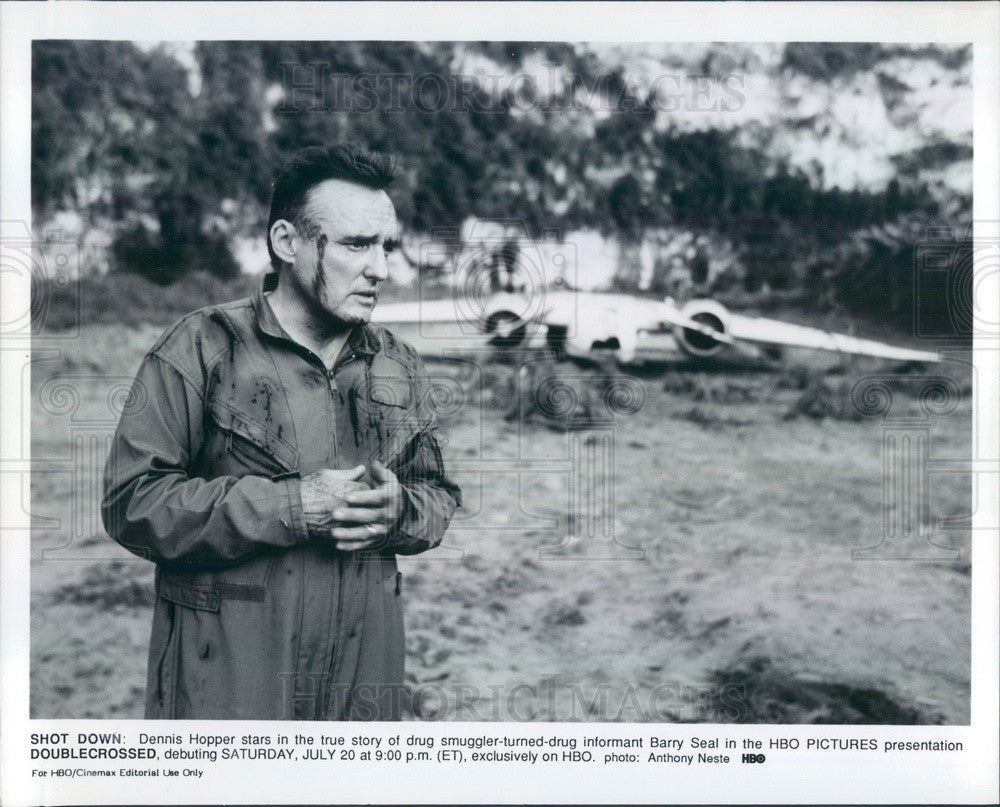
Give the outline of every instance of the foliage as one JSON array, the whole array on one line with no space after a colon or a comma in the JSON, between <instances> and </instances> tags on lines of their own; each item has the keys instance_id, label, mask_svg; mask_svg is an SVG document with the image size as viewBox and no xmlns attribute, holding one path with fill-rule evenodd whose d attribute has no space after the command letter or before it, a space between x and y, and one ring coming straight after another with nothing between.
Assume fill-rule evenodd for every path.
<instances>
[{"instance_id":1,"label":"foliage","mask_svg":"<svg viewBox=\"0 0 1000 807\"><path fill-rule=\"evenodd\" d=\"M230 301L250 295L258 282L257 278L245 275L226 281L205 273L188 273L180 280L166 287L142 276L126 273L86 276L77 283L62 285L40 280L32 283L32 296L45 302L36 307L37 315L33 328L37 331L58 331L75 328L80 324L116 324L134 328L146 325L167 326L190 312L211 304Z\"/></svg>"},{"instance_id":2,"label":"foliage","mask_svg":"<svg viewBox=\"0 0 1000 807\"><path fill-rule=\"evenodd\" d=\"M141 226L120 232L111 248L116 271L140 275L160 285L168 285L192 273L206 273L224 279L236 278L240 273L240 267L230 251L225 238L218 234L205 234L196 229L179 229L169 226L157 233L151 233ZM171 211L164 211L169 223Z\"/></svg>"},{"instance_id":3,"label":"foliage","mask_svg":"<svg viewBox=\"0 0 1000 807\"><path fill-rule=\"evenodd\" d=\"M746 293L801 292L828 306L863 307L871 302L872 283L887 295L889 311L901 323L912 300L913 253L920 227L905 227L907 243L886 247L869 233L902 221L928 226L967 224L972 195L942 190L939 175L971 159L971 139L933 132L893 157L897 177L882 187L840 187L824 179L822 167L790 163L774 143L801 132L823 138L842 123L828 110L811 116L789 113L767 124L691 126L660 115L652 96L633 80L632 67L584 46L524 43L329 42L202 42L189 51L187 68L167 49L120 42L37 41L33 50L33 197L36 225L64 209L79 212L86 228L112 231L112 268L167 284L192 271L231 278L239 269L228 248L234 237L262 232L273 167L305 145L352 139L399 155L405 168L394 197L402 224L418 233L457 227L468 218L516 220L533 232L592 228L631 244L667 227L731 243L736 266L720 274L696 267L704 293ZM915 113L903 100L912 87L907 65L921 58L958 77L972 58L967 48L851 43L790 43L770 67L737 46L710 48L696 65L663 51L660 64L698 71L757 70L784 84L858 93L868 76L884 97L886 113L901 126ZM509 81L538 60L564 70L564 83L547 97L534 83ZM497 74L475 79L474 65ZM619 278L619 286L637 282L634 273Z\"/></svg>"},{"instance_id":4,"label":"foliage","mask_svg":"<svg viewBox=\"0 0 1000 807\"><path fill-rule=\"evenodd\" d=\"M205 220L227 195L244 196L248 189L266 195L266 184L254 180L261 172L246 170L250 161L262 162L261 137L255 137L250 88L240 83L239 68L247 66L235 59L233 70L213 71L213 61L204 59L204 92L192 102L186 70L174 59L160 50L143 52L131 44L116 42L39 41L34 45L33 89L32 193L36 219L44 220L57 209L73 209L92 225L109 219L118 224L113 247L114 268L168 283L191 271L205 271L227 278L239 272L225 238L207 228Z\"/></svg>"}]
</instances>

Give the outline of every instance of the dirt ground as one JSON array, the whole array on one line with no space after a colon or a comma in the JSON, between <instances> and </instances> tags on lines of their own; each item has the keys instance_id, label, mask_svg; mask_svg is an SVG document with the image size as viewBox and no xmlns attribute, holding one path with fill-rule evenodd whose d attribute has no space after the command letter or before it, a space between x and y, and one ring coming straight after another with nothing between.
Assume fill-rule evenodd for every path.
<instances>
[{"instance_id":1,"label":"dirt ground","mask_svg":"<svg viewBox=\"0 0 1000 807\"><path fill-rule=\"evenodd\" d=\"M946 459L970 457L972 413L968 372L953 363L923 373L948 376L958 397L932 393L921 377L899 376L872 386L850 406L843 405L859 377L886 372L878 361L855 361L846 374L822 373L820 362L803 355L791 371L749 372L736 367L711 372L684 366L632 373L586 405L572 398L593 381L591 372L564 365L565 384L551 392L557 417L504 420L503 365L437 361L428 365L440 388L440 415L448 440L443 453L466 498L441 548L403 560L410 719L962 724L969 723L970 642L969 479L966 475L934 475L926 513L892 505L883 485L897 478L885 448L898 418L923 419L929 455ZM31 713L33 717L141 717L152 595L152 566L118 548L101 530L97 508L101 467L128 382L159 330L88 326L79 337L37 339L32 373L33 543L31 574ZM928 533L854 555L882 539L884 518ZM941 517L952 517L953 530L934 527ZM884 412L886 389L893 408Z\"/></svg>"}]
</instances>

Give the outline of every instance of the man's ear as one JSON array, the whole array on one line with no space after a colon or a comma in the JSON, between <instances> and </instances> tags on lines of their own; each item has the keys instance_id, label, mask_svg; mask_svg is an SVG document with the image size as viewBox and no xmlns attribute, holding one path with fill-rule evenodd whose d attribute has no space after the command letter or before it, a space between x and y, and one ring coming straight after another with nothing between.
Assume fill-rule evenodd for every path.
<instances>
[{"instance_id":1,"label":"man's ear","mask_svg":"<svg viewBox=\"0 0 1000 807\"><path fill-rule=\"evenodd\" d=\"M283 219L278 219L271 226L269 233L273 252L285 263L290 264L294 263L298 243L297 232L293 224Z\"/></svg>"}]
</instances>

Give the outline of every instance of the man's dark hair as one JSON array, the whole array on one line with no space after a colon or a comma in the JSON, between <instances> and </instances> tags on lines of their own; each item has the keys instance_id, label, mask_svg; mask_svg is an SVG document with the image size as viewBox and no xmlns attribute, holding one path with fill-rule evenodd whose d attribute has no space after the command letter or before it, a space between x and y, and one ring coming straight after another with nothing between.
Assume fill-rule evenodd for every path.
<instances>
[{"instance_id":1,"label":"man's dark hair","mask_svg":"<svg viewBox=\"0 0 1000 807\"><path fill-rule=\"evenodd\" d=\"M300 226L308 192L314 187L327 180L336 179L354 183L376 190L384 190L392 184L397 174L395 161L390 155L371 151L349 144L336 144L324 147L308 147L296 154L278 173L274 183L267 229L267 246L272 265L277 271L284 263L274 252L269 231L276 220L284 219Z\"/></svg>"}]
</instances>

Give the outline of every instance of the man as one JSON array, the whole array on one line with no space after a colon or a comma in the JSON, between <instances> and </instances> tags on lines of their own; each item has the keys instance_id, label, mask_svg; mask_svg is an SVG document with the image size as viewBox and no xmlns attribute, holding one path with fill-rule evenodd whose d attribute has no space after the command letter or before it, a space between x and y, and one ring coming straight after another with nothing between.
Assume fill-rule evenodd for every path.
<instances>
[{"instance_id":1,"label":"man","mask_svg":"<svg viewBox=\"0 0 1000 807\"><path fill-rule=\"evenodd\" d=\"M384 328L369 324L398 226L386 189L394 176L387 157L340 145L304 150L276 177L268 226L268 245L274 270L254 297L193 312L166 331L145 358L114 439L105 473L104 522L109 533L127 549L156 563L156 597L149 657L146 709L147 718L334 719L399 719L405 650L396 555L422 552L438 544L461 497L458 488L446 478L427 396L428 378L415 352Z\"/></svg>"}]
</instances>

